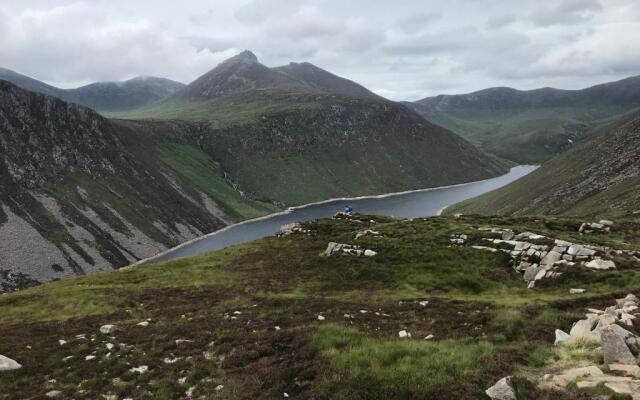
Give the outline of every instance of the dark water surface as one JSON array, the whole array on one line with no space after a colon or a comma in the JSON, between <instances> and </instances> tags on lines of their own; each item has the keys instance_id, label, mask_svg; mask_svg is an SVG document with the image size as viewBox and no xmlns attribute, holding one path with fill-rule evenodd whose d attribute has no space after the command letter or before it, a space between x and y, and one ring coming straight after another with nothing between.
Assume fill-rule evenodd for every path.
<instances>
[{"instance_id":1,"label":"dark water surface","mask_svg":"<svg viewBox=\"0 0 640 400\"><path fill-rule=\"evenodd\" d=\"M413 218L437 215L443 208L504 186L522 177L535 170L538 166L518 166L511 169L509 173L502 176L487 180L452 186L414 191L380 196L335 200L298 207L283 213L274 214L260 219L252 220L233 225L170 250L160 255L144 261L148 262L164 261L177 258L196 255L205 252L218 250L226 247L251 241L277 233L282 225L294 222L302 222L331 216L344 209L346 205L352 205L354 212L383 215L405 218Z\"/></svg>"}]
</instances>

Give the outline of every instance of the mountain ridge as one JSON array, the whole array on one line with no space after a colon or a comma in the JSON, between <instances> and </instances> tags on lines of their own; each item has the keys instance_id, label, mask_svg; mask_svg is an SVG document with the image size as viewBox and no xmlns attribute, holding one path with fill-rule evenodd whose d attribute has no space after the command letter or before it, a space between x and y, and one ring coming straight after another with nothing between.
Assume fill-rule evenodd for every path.
<instances>
[{"instance_id":1,"label":"mountain ridge","mask_svg":"<svg viewBox=\"0 0 640 400\"><path fill-rule=\"evenodd\" d=\"M38 80L5 68L0 68L0 79L10 82L24 89L56 97L62 100L92 108L100 112L115 112L124 111L146 105L168 97L184 87L184 84L168 79L149 76L141 76L122 81L115 81L97 82L71 89L63 89L52 86Z\"/></svg>"},{"instance_id":2,"label":"mountain ridge","mask_svg":"<svg viewBox=\"0 0 640 400\"><path fill-rule=\"evenodd\" d=\"M640 75L613 82L605 83L578 90L566 90L550 88L543 88L524 91L505 87L490 88L466 94L456 95L442 95L426 98L413 103L404 103L428 119L448 128L466 138L485 151L519 163L538 164L566 151L585 137L589 130L640 107Z\"/></svg>"}]
</instances>

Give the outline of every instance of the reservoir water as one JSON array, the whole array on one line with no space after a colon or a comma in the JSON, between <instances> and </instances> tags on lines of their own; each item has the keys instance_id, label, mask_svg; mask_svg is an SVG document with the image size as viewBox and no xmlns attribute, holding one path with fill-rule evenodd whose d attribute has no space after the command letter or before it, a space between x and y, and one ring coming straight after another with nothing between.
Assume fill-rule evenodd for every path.
<instances>
[{"instance_id":1,"label":"reservoir water","mask_svg":"<svg viewBox=\"0 0 640 400\"><path fill-rule=\"evenodd\" d=\"M282 225L295 222L303 222L321 218L329 217L342 210L348 205L352 206L355 212L360 213L384 215L403 218L413 218L437 215L443 208L504 186L532 172L538 166L516 166L509 173L492 179L457 185L377 196L331 200L298 207L265 217L236 224L194 240L139 263L145 263L169 260L221 249L226 247L251 241L277 233Z\"/></svg>"}]
</instances>

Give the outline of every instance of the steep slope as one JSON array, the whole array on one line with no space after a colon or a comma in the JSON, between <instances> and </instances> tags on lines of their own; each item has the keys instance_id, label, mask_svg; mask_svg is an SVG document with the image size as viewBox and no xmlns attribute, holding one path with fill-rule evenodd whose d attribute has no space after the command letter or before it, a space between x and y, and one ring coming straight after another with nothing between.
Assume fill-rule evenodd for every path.
<instances>
[{"instance_id":1,"label":"steep slope","mask_svg":"<svg viewBox=\"0 0 640 400\"><path fill-rule=\"evenodd\" d=\"M89 107L101 112L119 112L129 110L149 104L168 97L184 87L184 84L163 78L149 77L140 77L121 82L99 82L73 89L60 89L7 69L0 68L0 79L10 82L24 89L56 97L60 99Z\"/></svg>"},{"instance_id":2,"label":"steep slope","mask_svg":"<svg viewBox=\"0 0 640 400\"><path fill-rule=\"evenodd\" d=\"M221 173L219 179L213 161L186 144L170 140L192 127L180 123L144 124L104 119L92 110L40 94L23 90L5 81L0 81L0 238L0 292L55 279L125 266L136 260L150 256L182 242L224 226L228 221L242 219L236 208L230 206L232 200L250 209L254 206L229 185L216 184L216 179L226 184ZM179 157L181 151L191 151L189 159ZM256 204L256 214L269 211ZM207 183L198 185L205 178Z\"/></svg>"},{"instance_id":3,"label":"steep slope","mask_svg":"<svg viewBox=\"0 0 640 400\"><path fill-rule=\"evenodd\" d=\"M445 185L487 178L506 172L506 164L482 153L464 140L443 128L433 125L406 107L379 97L358 85L308 64L297 64L271 69L259 63L252 53L244 52L221 64L168 99L133 112L118 114L120 118L141 119L179 119L192 121L201 127L199 132L185 134L184 139L195 144L220 163L231 179L244 192L256 198L274 200L285 205L294 205L339 196L361 195Z\"/></svg>"},{"instance_id":4,"label":"steep slope","mask_svg":"<svg viewBox=\"0 0 640 400\"><path fill-rule=\"evenodd\" d=\"M640 112L635 112L592 132L587 140L564 154L550 161L531 174L505 187L451 208L447 212L520 215L531 214L606 215L614 217L627 216L640 219Z\"/></svg>"},{"instance_id":5,"label":"steep slope","mask_svg":"<svg viewBox=\"0 0 640 400\"><path fill-rule=\"evenodd\" d=\"M526 91L521 91L509 88L492 88L464 95L442 95L428 98L412 103L405 103L427 118L450 129L466 138L484 150L505 158L521 163L539 163L565 151L578 141L583 139L590 128L603 124L640 106L640 77L632 77L620 81L599 85L581 90L561 90L548 88Z\"/></svg>"},{"instance_id":6,"label":"steep slope","mask_svg":"<svg viewBox=\"0 0 640 400\"><path fill-rule=\"evenodd\" d=\"M274 71L280 72L294 79L303 83L316 91L323 91L330 93L358 97L378 97L376 95L364 87L352 81L343 78L317 67L308 62L298 63L292 63L284 66L273 68Z\"/></svg>"}]
</instances>

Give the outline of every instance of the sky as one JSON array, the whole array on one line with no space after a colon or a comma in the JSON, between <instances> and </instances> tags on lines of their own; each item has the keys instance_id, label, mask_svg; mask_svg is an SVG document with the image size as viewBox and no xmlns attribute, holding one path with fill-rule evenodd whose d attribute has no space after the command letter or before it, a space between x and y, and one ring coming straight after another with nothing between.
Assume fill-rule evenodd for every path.
<instances>
[{"instance_id":1,"label":"sky","mask_svg":"<svg viewBox=\"0 0 640 400\"><path fill-rule=\"evenodd\" d=\"M180 1L134 0L1 0L0 5L0 65L59 87L70 88L97 81L117 81L139 76L160 76L188 83L229 57L245 49L253 51L266 66L306 61L357 82L379 94L394 100L415 100L433 95L465 93L493 86L506 86L529 89L548 86L569 89L575 89L640 74L640 1L634 0L391 0L184 0Z\"/></svg>"}]
</instances>

